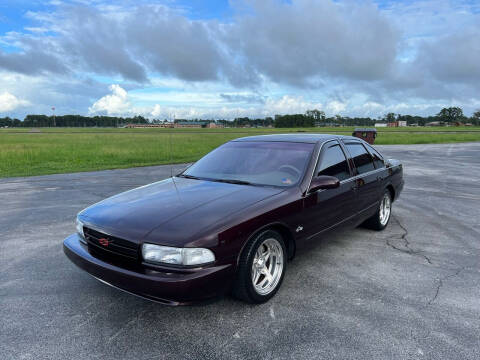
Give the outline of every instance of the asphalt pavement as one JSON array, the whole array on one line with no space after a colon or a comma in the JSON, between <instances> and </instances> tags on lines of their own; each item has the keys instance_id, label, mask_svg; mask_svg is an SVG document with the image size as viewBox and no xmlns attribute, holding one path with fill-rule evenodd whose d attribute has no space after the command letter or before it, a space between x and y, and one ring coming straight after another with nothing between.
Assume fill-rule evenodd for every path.
<instances>
[{"instance_id":1,"label":"asphalt pavement","mask_svg":"<svg viewBox=\"0 0 480 360\"><path fill-rule=\"evenodd\" d=\"M227 296L202 306L170 307L144 300L104 285L73 265L62 253L62 240L74 231L75 214L85 207L111 195L170 176L171 166L163 166L21 178L0 179L0 359L335 359L480 359L480 143L464 144L379 146L381 153L404 162L406 186L400 198L393 206L393 217L386 231L376 232L360 228L335 233L311 245L290 262L282 288L272 300L263 305L248 305Z\"/></svg>"}]
</instances>

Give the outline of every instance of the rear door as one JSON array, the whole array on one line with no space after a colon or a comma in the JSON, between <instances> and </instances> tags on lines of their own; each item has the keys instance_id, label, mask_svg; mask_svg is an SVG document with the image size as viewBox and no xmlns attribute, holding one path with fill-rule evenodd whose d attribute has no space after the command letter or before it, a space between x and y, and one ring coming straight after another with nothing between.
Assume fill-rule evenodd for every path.
<instances>
[{"instance_id":1,"label":"rear door","mask_svg":"<svg viewBox=\"0 0 480 360\"><path fill-rule=\"evenodd\" d=\"M344 151L338 142L335 140L323 144L317 163L315 171L313 176L325 175L337 177L340 181L340 187L335 189L322 190L306 195L304 205L304 216L305 224L304 229L306 237L312 237L334 226L355 215L355 182L349 181L352 176L352 170L349 165Z\"/></svg>"},{"instance_id":2,"label":"rear door","mask_svg":"<svg viewBox=\"0 0 480 360\"><path fill-rule=\"evenodd\" d=\"M343 143L352 161L354 168L354 180L357 191L357 212L371 212L375 207L380 199L379 192L379 188L381 185L379 182L378 175L381 169L376 169L374 163L372 156L361 142L353 140L344 140Z\"/></svg>"},{"instance_id":3,"label":"rear door","mask_svg":"<svg viewBox=\"0 0 480 360\"><path fill-rule=\"evenodd\" d=\"M383 156L374 148L368 144L363 143L364 145L370 153L373 159L375 167L377 171L378 189L378 198L381 199L383 195L383 192L386 187L388 183L388 179L389 175L385 163Z\"/></svg>"}]
</instances>

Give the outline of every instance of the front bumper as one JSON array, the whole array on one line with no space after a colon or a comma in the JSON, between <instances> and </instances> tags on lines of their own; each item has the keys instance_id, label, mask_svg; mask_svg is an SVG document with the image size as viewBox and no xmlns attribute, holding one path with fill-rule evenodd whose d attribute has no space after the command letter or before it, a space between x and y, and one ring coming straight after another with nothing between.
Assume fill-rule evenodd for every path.
<instances>
[{"instance_id":1,"label":"front bumper","mask_svg":"<svg viewBox=\"0 0 480 360\"><path fill-rule=\"evenodd\" d=\"M187 304L208 299L217 296L226 292L231 284L234 276L233 264L222 265L191 269L152 269L141 266L134 270L121 267L99 259L91 255L87 246L83 244L77 234L73 234L64 240L63 247L64 253L73 263L99 280L112 286L147 299L171 305Z\"/></svg>"}]
</instances>

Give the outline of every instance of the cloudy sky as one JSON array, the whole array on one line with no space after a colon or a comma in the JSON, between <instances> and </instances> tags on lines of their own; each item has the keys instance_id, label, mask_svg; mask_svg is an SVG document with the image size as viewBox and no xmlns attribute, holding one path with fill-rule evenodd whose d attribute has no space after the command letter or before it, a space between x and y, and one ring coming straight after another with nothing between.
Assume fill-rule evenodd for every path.
<instances>
[{"instance_id":1,"label":"cloudy sky","mask_svg":"<svg viewBox=\"0 0 480 360\"><path fill-rule=\"evenodd\" d=\"M446 0L407 1L293 0L215 0L115 1L93 0L2 0L0 4L0 116L14 116L22 118L29 113L51 114L53 105L57 114L75 114L142 115L152 118L232 118L240 116L268 116L281 113L296 113L315 108L324 110L327 115L370 116L377 117L389 112L426 115L436 113L443 106L461 106L467 115L480 107L480 1Z\"/></svg>"}]
</instances>

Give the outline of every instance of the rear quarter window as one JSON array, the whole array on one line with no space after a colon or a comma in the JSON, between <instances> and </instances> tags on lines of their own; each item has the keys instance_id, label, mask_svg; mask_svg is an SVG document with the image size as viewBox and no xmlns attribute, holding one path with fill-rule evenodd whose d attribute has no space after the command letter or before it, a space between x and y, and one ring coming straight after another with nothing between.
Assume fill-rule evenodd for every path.
<instances>
[{"instance_id":1,"label":"rear quarter window","mask_svg":"<svg viewBox=\"0 0 480 360\"><path fill-rule=\"evenodd\" d=\"M365 145L371 154L373 158L374 163L376 168L380 168L385 166L383 156L376 150L371 146L365 144Z\"/></svg>"},{"instance_id":2,"label":"rear quarter window","mask_svg":"<svg viewBox=\"0 0 480 360\"><path fill-rule=\"evenodd\" d=\"M375 170L375 168L372 157L361 143L357 142L350 142L345 144L346 147L352 158L356 168L357 168L358 174L362 174L370 171Z\"/></svg>"}]
</instances>

